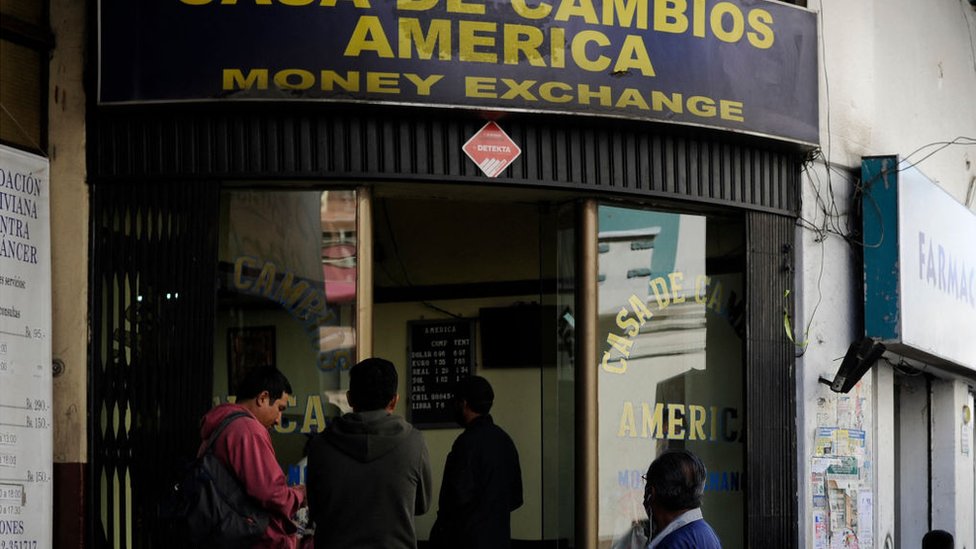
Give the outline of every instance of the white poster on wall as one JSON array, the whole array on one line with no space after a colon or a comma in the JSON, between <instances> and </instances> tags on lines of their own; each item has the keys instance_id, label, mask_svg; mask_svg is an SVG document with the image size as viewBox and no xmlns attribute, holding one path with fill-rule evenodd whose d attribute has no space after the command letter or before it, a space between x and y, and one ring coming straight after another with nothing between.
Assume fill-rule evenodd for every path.
<instances>
[{"instance_id":1,"label":"white poster on wall","mask_svg":"<svg viewBox=\"0 0 976 549\"><path fill-rule=\"evenodd\" d=\"M41 548L52 546L52 454L51 295L49 188L49 163L47 159L0 145L0 547Z\"/></svg>"}]
</instances>

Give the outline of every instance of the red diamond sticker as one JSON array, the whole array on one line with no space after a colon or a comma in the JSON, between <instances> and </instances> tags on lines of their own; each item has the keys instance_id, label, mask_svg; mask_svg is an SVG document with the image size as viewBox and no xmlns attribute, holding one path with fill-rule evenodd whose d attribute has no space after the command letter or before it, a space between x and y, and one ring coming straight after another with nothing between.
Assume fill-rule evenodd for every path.
<instances>
[{"instance_id":1,"label":"red diamond sticker","mask_svg":"<svg viewBox=\"0 0 976 549\"><path fill-rule=\"evenodd\" d=\"M516 144L495 122L491 120L467 141L462 148L469 158L478 165L481 170L489 177L496 177L516 159L520 156L521 150Z\"/></svg>"}]
</instances>

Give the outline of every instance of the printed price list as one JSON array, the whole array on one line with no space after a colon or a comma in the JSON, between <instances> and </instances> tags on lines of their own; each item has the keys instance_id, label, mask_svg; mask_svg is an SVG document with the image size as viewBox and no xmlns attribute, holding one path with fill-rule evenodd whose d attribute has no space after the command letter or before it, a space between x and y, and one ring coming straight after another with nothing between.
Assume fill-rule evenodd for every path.
<instances>
[{"instance_id":1,"label":"printed price list","mask_svg":"<svg viewBox=\"0 0 976 549\"><path fill-rule=\"evenodd\" d=\"M456 427L451 402L453 388L459 380L472 374L474 353L473 320L412 321L408 323L408 361L410 396L409 402L410 420L416 427Z\"/></svg>"}]
</instances>

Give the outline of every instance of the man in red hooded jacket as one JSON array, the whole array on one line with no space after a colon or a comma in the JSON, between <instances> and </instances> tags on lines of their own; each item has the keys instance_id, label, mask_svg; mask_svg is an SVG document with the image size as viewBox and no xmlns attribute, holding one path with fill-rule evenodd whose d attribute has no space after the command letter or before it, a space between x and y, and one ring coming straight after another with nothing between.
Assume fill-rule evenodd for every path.
<instances>
[{"instance_id":1,"label":"man in red hooded jacket","mask_svg":"<svg viewBox=\"0 0 976 549\"><path fill-rule=\"evenodd\" d=\"M304 486L289 487L284 474L276 459L270 436L269 429L279 423L293 389L286 377L274 367L267 366L251 369L237 388L236 403L218 405L204 416L201 429L201 453L214 429L230 414L243 411L248 414L229 423L214 445L214 455L226 465L239 479L248 495L270 512L271 520L263 538L253 548L270 549L295 549L297 542L295 535L296 527L290 518L305 504Z\"/></svg>"}]
</instances>

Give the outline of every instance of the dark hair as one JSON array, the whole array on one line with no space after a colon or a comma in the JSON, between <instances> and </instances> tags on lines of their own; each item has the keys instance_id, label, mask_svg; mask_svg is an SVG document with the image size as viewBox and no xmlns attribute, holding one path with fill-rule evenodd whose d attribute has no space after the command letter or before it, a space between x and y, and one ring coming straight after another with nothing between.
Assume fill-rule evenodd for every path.
<instances>
[{"instance_id":1,"label":"dark hair","mask_svg":"<svg viewBox=\"0 0 976 549\"><path fill-rule=\"evenodd\" d=\"M254 368L248 371L236 388L236 397L239 402L256 397L263 391L267 390L273 401L279 399L284 393L293 394L292 388L287 378L275 367L266 365Z\"/></svg>"},{"instance_id":2,"label":"dark hair","mask_svg":"<svg viewBox=\"0 0 976 549\"><path fill-rule=\"evenodd\" d=\"M949 532L942 530L932 530L925 534L922 539L922 549L953 549L954 545L954 538Z\"/></svg>"},{"instance_id":3,"label":"dark hair","mask_svg":"<svg viewBox=\"0 0 976 549\"><path fill-rule=\"evenodd\" d=\"M390 361L380 358L368 358L356 364L350 371L349 401L355 411L371 411L385 408L397 393L398 378L395 366Z\"/></svg>"},{"instance_id":4,"label":"dark hair","mask_svg":"<svg viewBox=\"0 0 976 549\"><path fill-rule=\"evenodd\" d=\"M489 382L484 378L480 376L469 376L460 380L457 384L455 390L455 399L466 401L470 409L474 412L481 415L489 413L493 403L494 397L494 392Z\"/></svg>"},{"instance_id":5,"label":"dark hair","mask_svg":"<svg viewBox=\"0 0 976 549\"><path fill-rule=\"evenodd\" d=\"M654 501L668 511L677 511L700 508L706 474L705 466L699 458L690 451L682 449L669 449L656 458L650 465L646 477L648 487L654 488Z\"/></svg>"}]
</instances>

